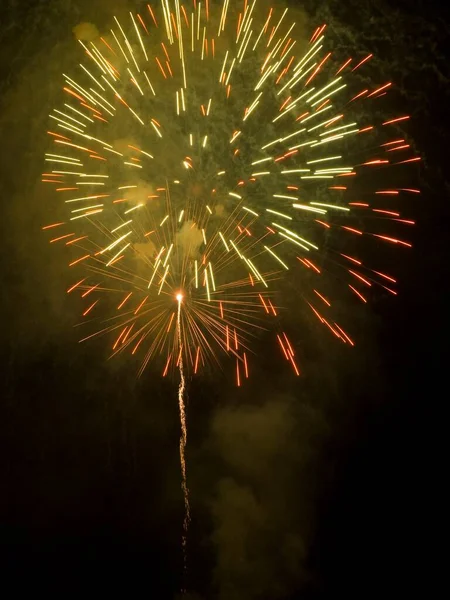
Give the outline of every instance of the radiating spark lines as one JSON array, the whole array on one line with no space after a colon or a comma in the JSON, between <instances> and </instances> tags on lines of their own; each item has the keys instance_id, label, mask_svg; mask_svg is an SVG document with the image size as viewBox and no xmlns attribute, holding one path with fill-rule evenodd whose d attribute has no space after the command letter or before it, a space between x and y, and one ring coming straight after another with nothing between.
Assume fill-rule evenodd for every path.
<instances>
[{"instance_id":1,"label":"radiating spark lines","mask_svg":"<svg viewBox=\"0 0 450 600\"><path fill-rule=\"evenodd\" d=\"M307 312L320 306L320 325L341 342L352 345L332 316L334 299L323 293L316 279L333 276L347 302L368 303L377 290L396 294L395 282L384 278L385 264L375 264L373 250L365 261L351 258L364 255L364 246L409 249L407 228L414 224L403 199L420 191L390 172L402 170L408 179L419 159L398 127L407 124L409 115L387 115L373 123L362 121L357 108L361 102L367 107L393 88L392 82L360 86L358 76L373 55L360 55L338 65L326 47L325 25L318 26L302 55L288 9L261 9L256 1L239 3L230 12L228 0L217 6L162 0L160 6L117 20L110 34L79 46L84 55L74 75L63 75L63 103L50 113L52 128L42 181L56 192L66 208L66 221L45 226L52 232L48 242L71 251L66 262L79 282L70 292L90 301L80 310L86 323L98 328L92 335L110 336L113 354L127 350L141 357L141 372L151 362L156 362L164 376L182 366L186 374L216 367L225 353L233 361L236 384L242 385L254 355L250 348L259 331L275 329L281 356L288 357L294 373L299 372L277 318L285 277L299 281L299 299ZM181 329L173 326L174 298L182 308ZM354 183L374 171L381 176L366 187ZM182 303L175 295L183 288Z\"/></svg>"}]
</instances>

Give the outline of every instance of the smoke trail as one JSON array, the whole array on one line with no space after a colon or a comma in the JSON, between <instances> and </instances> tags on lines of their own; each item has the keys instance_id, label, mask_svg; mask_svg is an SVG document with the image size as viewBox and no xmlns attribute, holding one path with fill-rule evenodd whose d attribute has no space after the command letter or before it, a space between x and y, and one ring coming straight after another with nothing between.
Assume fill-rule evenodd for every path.
<instances>
[{"instance_id":1,"label":"smoke trail","mask_svg":"<svg viewBox=\"0 0 450 600\"><path fill-rule=\"evenodd\" d=\"M177 298L178 302L177 325L177 331L179 347L179 357L178 364L180 376L180 381L178 391L178 396L181 426L180 447L180 461L182 477L182 482L181 486L183 491L184 498L185 512L183 526L182 546L183 550L184 572L186 577L187 565L187 535L190 518L189 493L187 485L185 455L185 451L187 440L187 434L186 417L184 396L185 390L185 382L183 366L181 332L181 311L182 295L178 293Z\"/></svg>"}]
</instances>

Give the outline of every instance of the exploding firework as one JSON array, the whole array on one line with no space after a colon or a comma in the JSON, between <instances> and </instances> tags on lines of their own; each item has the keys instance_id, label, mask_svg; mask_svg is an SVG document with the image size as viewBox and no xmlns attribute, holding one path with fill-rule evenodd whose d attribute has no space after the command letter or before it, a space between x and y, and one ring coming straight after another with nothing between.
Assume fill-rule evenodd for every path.
<instances>
[{"instance_id":1,"label":"exploding firework","mask_svg":"<svg viewBox=\"0 0 450 600\"><path fill-rule=\"evenodd\" d=\"M407 117L389 119L375 126L359 125L351 116L355 102L374 102L389 90L390 83L352 93L352 73L369 61L372 55L335 65L325 48L324 26L317 28L309 42L295 39L295 23L288 23L287 11L261 10L254 1L237 8L225 1L220 8L194 1L192 6L162 1L159 12L150 5L139 15L130 14L127 25L116 20L110 33L82 46L87 58L73 78L65 75L66 102L51 114L57 131L49 131L56 148L45 156L51 171L43 179L56 188L66 211L67 221L45 227L65 231L49 240L77 249L68 266L85 274L67 290L87 300L82 316L95 330L88 336L108 335L114 354L129 348L132 354L142 353L142 370L151 360L160 361L163 376L182 359L188 372L197 373L200 367L219 361L221 350L234 358L238 386L249 371L251 338L266 326L264 317L277 316L276 285L270 285L287 271L302 283L304 304L339 341L354 345L349 335L332 317L331 301L321 292L321 275L336 272L351 296L365 303L369 288L381 286L395 295L394 278L341 251L345 236L374 237L382 243L410 246L391 234L393 224L412 225L392 205L393 197L419 191L412 188L374 189L368 201L355 201L354 176L366 171L416 161L419 157L404 156L410 146L402 139L380 138L380 130ZM278 331L275 341L298 375L294 350L285 332ZM361 136L372 136L369 144Z\"/></svg>"},{"instance_id":2,"label":"exploding firework","mask_svg":"<svg viewBox=\"0 0 450 600\"><path fill-rule=\"evenodd\" d=\"M51 113L53 149L45 155L48 168L42 179L54 188L65 214L60 221L44 227L51 235L50 242L68 247L68 267L79 274L66 292L82 296L82 316L89 330L82 340L103 334L115 354L126 350L141 357L141 372L152 360L164 375L177 368L180 375L179 399L182 430L180 449L186 507L186 529L189 513L184 456L187 435L184 404L185 376L219 364L223 355L231 357L237 386L249 375L253 339L263 329L274 329L274 342L298 376L300 372L295 348L276 316L283 300L277 296L278 282L287 275L300 284L299 301L335 340L354 346L353 335L333 318L333 306L322 282L330 276L340 283L349 301L365 302L377 287L396 295L394 276L361 258L365 244L382 245L410 246L395 230L414 224L394 207L396 199L419 191L405 184L386 189L384 172L420 160L391 126L409 117L397 116L374 123L358 122L353 115L358 103L375 103L390 90L390 82L360 90L354 73L371 61L371 55L351 58L338 65L326 48L325 25L317 28L310 39L297 39L296 24L288 21L287 9L263 8L255 2L214 4L207 1L182 4L177 0L163 0L158 9L150 4L121 22L116 18L110 32L89 42L80 41L85 58L73 76L64 75L64 104ZM357 180L375 170L378 177L369 177L372 187L361 192Z\"/></svg>"}]
</instances>

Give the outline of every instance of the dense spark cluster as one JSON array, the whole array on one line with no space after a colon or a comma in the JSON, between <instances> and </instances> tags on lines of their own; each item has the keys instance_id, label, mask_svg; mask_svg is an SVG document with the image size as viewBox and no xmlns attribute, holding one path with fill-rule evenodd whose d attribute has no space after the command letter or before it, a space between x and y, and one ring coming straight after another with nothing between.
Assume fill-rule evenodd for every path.
<instances>
[{"instance_id":1,"label":"dense spark cluster","mask_svg":"<svg viewBox=\"0 0 450 600\"><path fill-rule=\"evenodd\" d=\"M373 288L381 287L395 295L395 278L361 259L362 243L378 244L411 245L394 233L394 226L406 228L413 223L392 206L396 198L419 191L404 184L386 190L384 172L420 160L390 126L409 117L395 117L373 124L359 123L351 116L357 103L374 103L389 91L390 82L359 90L352 74L371 60L371 54L336 64L324 40L325 25L317 28L309 40L295 37L296 24L288 22L287 9L265 8L253 0L212 6L210 2L163 0L158 8L150 4L121 22L116 17L109 33L89 42L80 41L85 57L74 76L64 75L64 104L51 112L53 147L46 155L47 168L42 180L55 189L65 214L59 222L43 227L51 234L50 242L67 246L72 252L68 268L79 273L67 291L84 299L83 318L92 329L84 338L107 335L114 354L127 349L142 356L142 371L150 360L160 362L163 375L178 366L184 391L184 372L195 373L203 366L218 364L222 353L231 356L238 386L249 374L252 338L262 329L274 329L276 344L297 375L300 371L293 343L279 325L277 282L286 275L298 281L299 299L330 335L345 344L354 345L353 336L333 318L333 307L322 281L331 274L348 291L348 299L366 303ZM362 193L356 182L368 171L370 187Z\"/></svg>"}]
</instances>

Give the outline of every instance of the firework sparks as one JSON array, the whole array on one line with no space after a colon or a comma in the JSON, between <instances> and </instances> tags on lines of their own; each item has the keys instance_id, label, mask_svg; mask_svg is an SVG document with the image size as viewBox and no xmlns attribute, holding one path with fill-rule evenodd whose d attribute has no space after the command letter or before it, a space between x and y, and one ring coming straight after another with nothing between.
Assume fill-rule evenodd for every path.
<instances>
[{"instance_id":1,"label":"firework sparks","mask_svg":"<svg viewBox=\"0 0 450 600\"><path fill-rule=\"evenodd\" d=\"M215 7L195 1L189 7L176 0L162 0L159 10L148 5L148 12L131 16L97 41L81 44L85 62L73 77L64 74L64 103L49 114L56 131L47 131L53 144L46 155L42 179L66 209L66 219L43 227L50 235L49 243L66 248L67 264L77 274L67 292L82 298L82 319L91 330L82 340L102 335L108 338L113 355L127 350L141 357L141 373L152 360L165 376L178 370L180 379L178 394L181 423L180 453L185 511L185 535L190 519L185 457L187 435L185 401L186 376L220 364L222 356L229 356L237 386L241 386L251 370L252 340L263 330L274 330L274 343L296 376L301 373L295 342L281 328L278 307L284 304L278 292L285 277L301 281L299 299L313 323L344 345L355 346L351 336L333 319L334 301L325 285L328 276L341 283L345 301L367 304L377 289L395 294L396 279L381 266L363 258L364 244L408 249L412 244L398 231L414 223L394 201L420 192L407 183L394 187L387 179L392 170L410 173L420 157L412 156L410 146L397 131L410 117L390 115L375 123L358 122L356 108L360 102L368 107L393 88L390 82L360 89L358 76L373 55L350 58L340 65L326 48L325 25L318 27L309 41L294 38L296 23L290 23L286 13L270 8L268 15L253 2L230 8L228 0ZM362 187L356 183L367 173L369 184Z\"/></svg>"}]
</instances>

